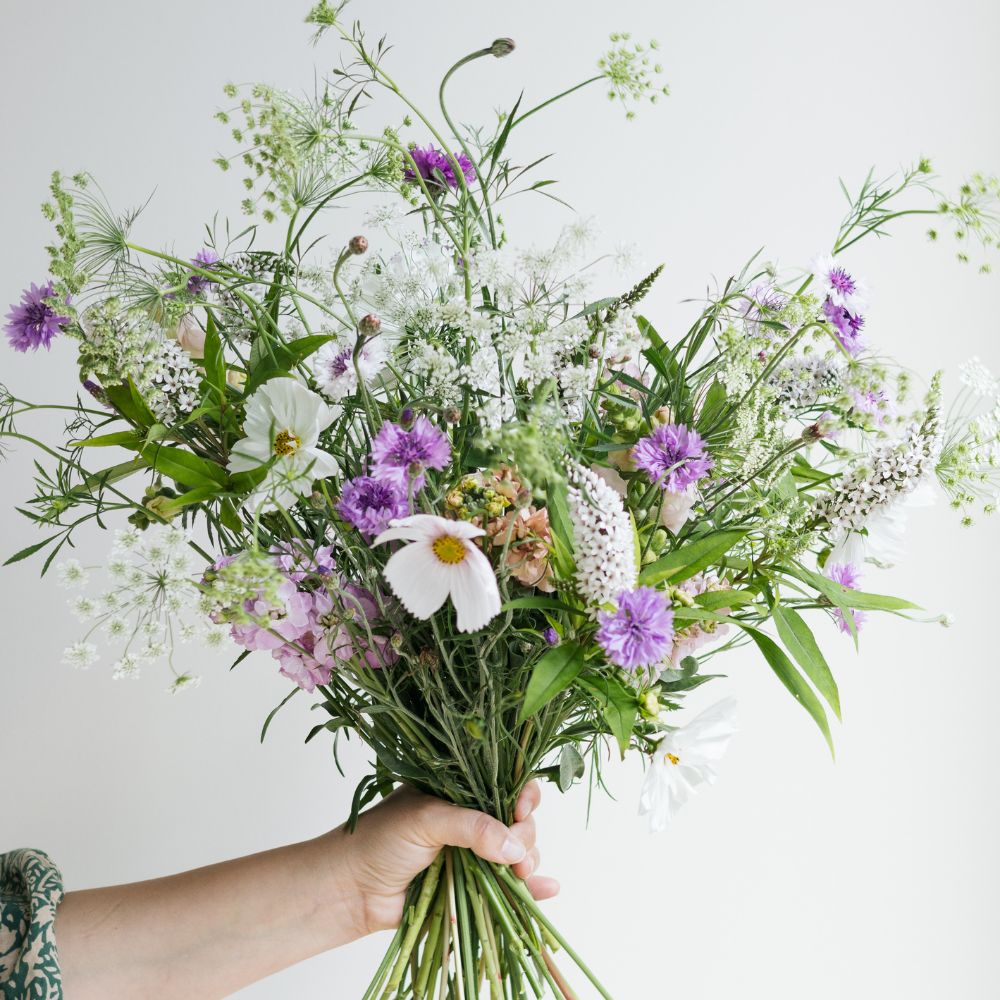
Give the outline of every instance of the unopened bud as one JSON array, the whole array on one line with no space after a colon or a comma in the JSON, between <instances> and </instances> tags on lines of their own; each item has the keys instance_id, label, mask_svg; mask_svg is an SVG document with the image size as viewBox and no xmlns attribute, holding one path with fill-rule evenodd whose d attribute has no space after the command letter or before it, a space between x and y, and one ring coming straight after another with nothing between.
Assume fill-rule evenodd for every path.
<instances>
[{"instance_id":1,"label":"unopened bud","mask_svg":"<svg viewBox=\"0 0 1000 1000\"><path fill-rule=\"evenodd\" d=\"M650 690L645 693L640 702L640 710L643 716L649 719L654 719L658 718L660 711L660 704L655 690Z\"/></svg>"},{"instance_id":2,"label":"unopened bud","mask_svg":"<svg viewBox=\"0 0 1000 1000\"><path fill-rule=\"evenodd\" d=\"M368 314L360 319L358 326L359 332L366 337L370 338L376 336L379 332L381 328L381 320L376 314Z\"/></svg>"},{"instance_id":3,"label":"unopened bud","mask_svg":"<svg viewBox=\"0 0 1000 1000\"><path fill-rule=\"evenodd\" d=\"M490 54L497 58L502 58L512 53L516 47L514 40L508 37L502 37L495 40L490 47Z\"/></svg>"},{"instance_id":4,"label":"unopened bud","mask_svg":"<svg viewBox=\"0 0 1000 1000\"><path fill-rule=\"evenodd\" d=\"M802 438L808 442L814 442L835 437L836 433L837 424L833 415L830 411L826 411L812 424L808 426L802 431Z\"/></svg>"},{"instance_id":5,"label":"unopened bud","mask_svg":"<svg viewBox=\"0 0 1000 1000\"><path fill-rule=\"evenodd\" d=\"M404 407L400 414L400 422L406 429L413 423L415 414L412 407Z\"/></svg>"},{"instance_id":6,"label":"unopened bud","mask_svg":"<svg viewBox=\"0 0 1000 1000\"><path fill-rule=\"evenodd\" d=\"M453 424L457 424L461 418L461 411L456 407L450 407L445 410L444 415L447 422Z\"/></svg>"},{"instance_id":7,"label":"unopened bud","mask_svg":"<svg viewBox=\"0 0 1000 1000\"><path fill-rule=\"evenodd\" d=\"M364 254L368 249L369 244L367 238L362 235L356 235L349 240L348 249L351 254L358 255Z\"/></svg>"}]
</instances>

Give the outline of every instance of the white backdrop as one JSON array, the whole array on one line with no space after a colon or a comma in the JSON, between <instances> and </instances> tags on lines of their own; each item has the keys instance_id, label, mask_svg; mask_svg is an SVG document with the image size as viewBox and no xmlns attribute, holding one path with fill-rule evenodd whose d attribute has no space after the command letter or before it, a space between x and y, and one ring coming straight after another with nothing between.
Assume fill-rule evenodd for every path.
<instances>
[{"instance_id":1,"label":"white backdrop","mask_svg":"<svg viewBox=\"0 0 1000 1000\"><path fill-rule=\"evenodd\" d=\"M690 704L695 708L731 690L741 700L741 726L718 786L690 804L668 834L651 838L635 815L639 762L609 771L618 802L599 800L585 830L585 793L548 794L541 818L545 866L565 887L549 911L620 998L743 996L780 999L995 997L1000 875L996 706L1000 693L994 624L999 524L987 522L970 534L941 506L917 513L903 566L867 577L867 586L957 614L954 629L875 618L864 633L860 657L832 626L822 634L841 682L845 714L835 766L808 718L752 652L725 661L730 677ZM886 172L926 154L955 185L974 169L999 170L1000 9L993 0L844 0L833 6L766 0L757 3L563 0L435 5L357 0L355 13L399 45L390 57L395 77L430 105L440 69L502 33L519 42L512 58L473 65L456 91L465 121L510 100L522 85L536 98L585 76L613 28L660 38L673 97L630 124L596 92L578 95L519 138L522 162L551 149L564 198L601 221L609 243L636 241L648 261L668 264L648 310L662 334L677 335L710 277L724 278L762 244L783 263L804 263L830 243L842 213L837 176L856 184L873 163ZM300 744L311 722L305 699L292 703L259 746L258 725L287 689L268 660L248 660L230 676L223 660L194 664L206 679L198 692L170 699L163 675L115 683L100 666L78 674L58 662L78 629L53 581L39 581L36 561L0 573L3 662L0 677L0 850L30 845L50 851L73 888L151 877L304 838L343 820L365 755L349 749L349 781L336 775L324 740ZM145 243L168 242L185 255L202 245L202 221L239 204L238 178L210 165L227 138L213 118L223 82L265 79L279 86L310 87L314 64L331 65L333 45L308 48L303 3L89 0L0 0L0 220L0 304L44 275L47 226L37 211L51 168L92 170L114 203L126 207L158 190L139 227ZM955 263L949 246L928 246L916 222L891 241L865 246L849 261L875 288L869 338L919 372L956 365L973 353L1000 370L999 275L984 277ZM385 941L374 938L316 959L241 993L248 1000L359 996ZM60 342L48 356L0 352L0 376L21 396L59 400L75 390L71 345ZM1 467L0 550L5 556L35 537L11 508L30 493L30 452L22 447ZM536 200L510 212L526 242L548 240L560 225L560 212ZM353 234L355 221L330 217L335 243ZM99 562L106 548L101 538L83 545L84 561Z\"/></svg>"}]
</instances>

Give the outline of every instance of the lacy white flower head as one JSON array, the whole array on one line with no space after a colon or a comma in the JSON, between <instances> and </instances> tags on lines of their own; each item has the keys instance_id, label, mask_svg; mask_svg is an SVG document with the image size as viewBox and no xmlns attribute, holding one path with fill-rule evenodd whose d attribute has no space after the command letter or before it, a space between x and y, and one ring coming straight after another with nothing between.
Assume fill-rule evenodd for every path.
<instances>
[{"instance_id":1,"label":"lacy white flower head","mask_svg":"<svg viewBox=\"0 0 1000 1000\"><path fill-rule=\"evenodd\" d=\"M460 293L461 283L453 251L432 240L423 239L414 242L402 241L401 248L386 259L373 257L365 262L360 276L352 286L352 297L364 304L397 331L420 321L440 298L449 299Z\"/></svg>"},{"instance_id":2,"label":"lacy white flower head","mask_svg":"<svg viewBox=\"0 0 1000 1000\"><path fill-rule=\"evenodd\" d=\"M75 615L90 626L82 639L66 649L62 662L78 668L87 668L98 659L98 647L93 641L100 631L105 640L123 648L112 667L114 679L137 678L144 667L165 658L173 672L174 643L196 641L212 643L219 630L204 617L201 610L201 596L195 580L201 561L190 548L190 534L179 526L157 524L142 531L132 528L117 533L112 553L101 567L84 568L72 559L61 565L60 574L81 583L100 568L106 571L112 583L98 598L79 593L70 603Z\"/></svg>"},{"instance_id":3,"label":"lacy white flower head","mask_svg":"<svg viewBox=\"0 0 1000 1000\"><path fill-rule=\"evenodd\" d=\"M450 597L456 612L456 626L460 632L474 632L482 628L500 612L501 601L493 567L474 540L485 535L485 530L468 523L425 514L392 520L389 528L378 535L372 544L378 545L393 541L404 541L409 543L392 554L386 563L384 575L392 590L409 612L419 619L428 620Z\"/></svg>"},{"instance_id":4,"label":"lacy white flower head","mask_svg":"<svg viewBox=\"0 0 1000 1000\"><path fill-rule=\"evenodd\" d=\"M640 814L647 816L651 833L664 831L677 812L702 785L714 783L717 777L717 766L737 730L734 724L736 700L730 696L702 712L684 727L667 730L659 740L644 781L640 797Z\"/></svg>"},{"instance_id":5,"label":"lacy white flower head","mask_svg":"<svg viewBox=\"0 0 1000 1000\"><path fill-rule=\"evenodd\" d=\"M1000 392L1000 383L990 370L981 362L979 358L974 356L961 365L959 369L959 377L962 384L978 396L986 398L996 398Z\"/></svg>"},{"instance_id":6,"label":"lacy white flower head","mask_svg":"<svg viewBox=\"0 0 1000 1000\"><path fill-rule=\"evenodd\" d=\"M243 438L233 446L228 467L231 472L246 472L269 466L267 475L249 502L254 505L291 507L299 497L308 493L314 481L338 473L338 465L332 456L318 447L319 436L335 419L337 412L318 395L291 378L278 377L272 379L256 390L247 403Z\"/></svg>"}]
</instances>

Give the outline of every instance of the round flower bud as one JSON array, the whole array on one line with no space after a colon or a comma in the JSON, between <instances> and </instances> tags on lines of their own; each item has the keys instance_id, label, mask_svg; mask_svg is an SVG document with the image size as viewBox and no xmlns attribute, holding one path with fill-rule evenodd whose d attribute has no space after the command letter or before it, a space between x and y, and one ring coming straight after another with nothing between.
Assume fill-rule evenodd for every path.
<instances>
[{"instance_id":1,"label":"round flower bud","mask_svg":"<svg viewBox=\"0 0 1000 1000\"><path fill-rule=\"evenodd\" d=\"M404 428L408 428L413 423L415 416L414 411L412 407L404 407L400 414L399 422Z\"/></svg>"},{"instance_id":2,"label":"round flower bud","mask_svg":"<svg viewBox=\"0 0 1000 1000\"><path fill-rule=\"evenodd\" d=\"M512 53L516 47L514 40L508 37L502 37L495 40L490 47L490 54L497 58L502 58Z\"/></svg>"},{"instance_id":3,"label":"round flower bud","mask_svg":"<svg viewBox=\"0 0 1000 1000\"><path fill-rule=\"evenodd\" d=\"M350 253L356 255L362 255L367 251L369 246L367 238L362 235L356 235L349 240L348 247Z\"/></svg>"},{"instance_id":4,"label":"round flower bud","mask_svg":"<svg viewBox=\"0 0 1000 1000\"><path fill-rule=\"evenodd\" d=\"M381 326L381 320L376 314L366 314L360 321L358 327L360 333L366 337L370 338L375 336L379 333Z\"/></svg>"},{"instance_id":5,"label":"round flower bud","mask_svg":"<svg viewBox=\"0 0 1000 1000\"><path fill-rule=\"evenodd\" d=\"M461 411L456 407L450 407L445 410L444 415L447 422L453 424L457 424L461 418Z\"/></svg>"},{"instance_id":6,"label":"round flower bud","mask_svg":"<svg viewBox=\"0 0 1000 1000\"><path fill-rule=\"evenodd\" d=\"M655 690L650 689L642 697L640 704L640 709L643 716L648 719L654 719L658 718L660 711L660 704Z\"/></svg>"}]
</instances>

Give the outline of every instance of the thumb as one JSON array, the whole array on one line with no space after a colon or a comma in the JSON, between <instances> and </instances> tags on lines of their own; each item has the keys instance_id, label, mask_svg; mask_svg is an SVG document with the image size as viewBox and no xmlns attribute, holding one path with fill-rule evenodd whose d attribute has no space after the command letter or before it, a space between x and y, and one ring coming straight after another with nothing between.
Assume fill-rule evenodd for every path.
<instances>
[{"instance_id":1,"label":"thumb","mask_svg":"<svg viewBox=\"0 0 1000 1000\"><path fill-rule=\"evenodd\" d=\"M510 865L523 860L527 852L526 846L501 822L485 813L453 805L437 800L431 800L422 811L418 822L419 834L432 847L454 846L470 849L485 860Z\"/></svg>"}]
</instances>

